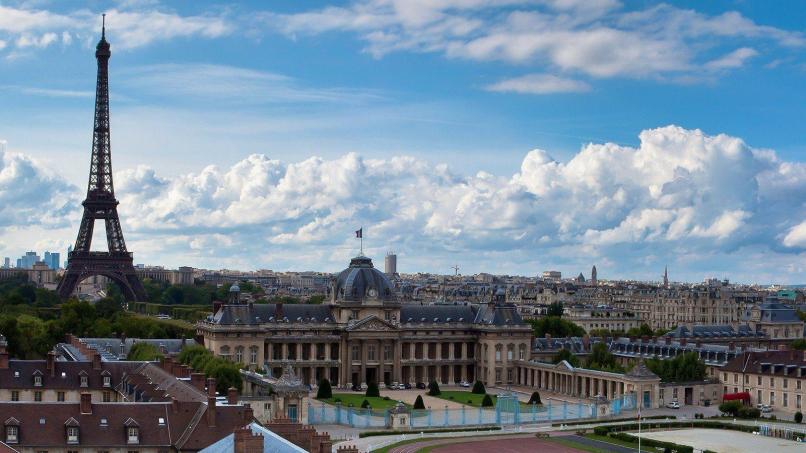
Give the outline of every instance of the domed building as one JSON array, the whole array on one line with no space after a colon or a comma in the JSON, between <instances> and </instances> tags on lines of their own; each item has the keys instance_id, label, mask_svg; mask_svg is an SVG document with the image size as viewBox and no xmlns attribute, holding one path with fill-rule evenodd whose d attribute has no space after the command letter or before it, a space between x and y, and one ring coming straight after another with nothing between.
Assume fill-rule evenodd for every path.
<instances>
[{"instance_id":1,"label":"domed building","mask_svg":"<svg viewBox=\"0 0 806 453\"><path fill-rule=\"evenodd\" d=\"M427 383L434 380L444 384L480 380L489 385L516 383L518 364L529 359L532 337L532 328L522 320L515 306L507 303L503 287L485 296L488 303L443 305L402 304L388 276L375 268L370 257L359 256L351 259L348 267L334 276L331 282L329 302L321 305L299 304L255 304L229 303L222 306L211 316L197 324L197 333L204 338L204 345L216 354L255 368L263 368L278 377L283 368L290 365L305 384L316 384L325 377L336 387L350 387L354 385L405 383Z\"/></svg>"}]
</instances>

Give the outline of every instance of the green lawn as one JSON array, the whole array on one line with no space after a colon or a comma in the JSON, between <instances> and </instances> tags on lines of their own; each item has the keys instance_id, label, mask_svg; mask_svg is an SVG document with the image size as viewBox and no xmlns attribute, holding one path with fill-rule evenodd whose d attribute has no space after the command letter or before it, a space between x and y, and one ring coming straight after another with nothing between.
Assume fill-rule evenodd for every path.
<instances>
[{"instance_id":1,"label":"green lawn","mask_svg":"<svg viewBox=\"0 0 806 453\"><path fill-rule=\"evenodd\" d=\"M629 448L633 449L637 451L638 443L633 443L617 439L607 436L602 436L594 434L585 434L584 438L585 437L591 439L596 440ZM641 452L654 452L656 448L643 446L642 445Z\"/></svg>"},{"instance_id":2,"label":"green lawn","mask_svg":"<svg viewBox=\"0 0 806 453\"><path fill-rule=\"evenodd\" d=\"M480 407L485 395L481 394L475 394L470 391L466 391L442 390L440 395L435 397L475 407ZM521 402L521 410L530 409L531 405ZM497 401L496 395L490 395L494 408Z\"/></svg>"},{"instance_id":3,"label":"green lawn","mask_svg":"<svg viewBox=\"0 0 806 453\"><path fill-rule=\"evenodd\" d=\"M398 401L392 398L388 400L384 400L383 397L367 397L362 394L356 393L333 393L333 398L320 400L330 404L340 403L344 407L348 407L351 405L355 408L360 408L364 400L368 401L372 409L385 409L394 407Z\"/></svg>"}]
</instances>

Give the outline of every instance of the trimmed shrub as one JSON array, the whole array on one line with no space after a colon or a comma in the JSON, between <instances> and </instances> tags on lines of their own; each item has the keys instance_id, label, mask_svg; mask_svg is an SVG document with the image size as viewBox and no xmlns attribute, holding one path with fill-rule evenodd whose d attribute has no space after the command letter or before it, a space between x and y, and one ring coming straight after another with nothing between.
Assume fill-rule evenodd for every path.
<instances>
[{"instance_id":1,"label":"trimmed shrub","mask_svg":"<svg viewBox=\"0 0 806 453\"><path fill-rule=\"evenodd\" d=\"M747 419L751 419L760 418L761 414L760 410L754 407L741 407L736 415L740 418Z\"/></svg>"},{"instance_id":2,"label":"trimmed shrub","mask_svg":"<svg viewBox=\"0 0 806 453\"><path fill-rule=\"evenodd\" d=\"M794 422L797 423L801 423L803 419L803 413L799 411L795 413L794 418Z\"/></svg>"},{"instance_id":3,"label":"trimmed shrub","mask_svg":"<svg viewBox=\"0 0 806 453\"><path fill-rule=\"evenodd\" d=\"M430 396L439 396L441 393L438 383L435 381L431 381L429 384L429 389L427 394Z\"/></svg>"},{"instance_id":4,"label":"trimmed shrub","mask_svg":"<svg viewBox=\"0 0 806 453\"><path fill-rule=\"evenodd\" d=\"M323 379L319 382L319 386L317 392L316 399L327 399L332 398L332 388L330 383L328 379Z\"/></svg>"},{"instance_id":5,"label":"trimmed shrub","mask_svg":"<svg viewBox=\"0 0 806 453\"><path fill-rule=\"evenodd\" d=\"M538 404L538 405L542 404L539 392L536 391L531 394L530 400L529 398L528 404Z\"/></svg>"},{"instance_id":6,"label":"trimmed shrub","mask_svg":"<svg viewBox=\"0 0 806 453\"><path fill-rule=\"evenodd\" d=\"M370 407L370 403L365 398L362 403L360 407L363 409L369 408Z\"/></svg>"},{"instance_id":7,"label":"trimmed shrub","mask_svg":"<svg viewBox=\"0 0 806 453\"><path fill-rule=\"evenodd\" d=\"M740 401L733 400L731 401L724 402L719 405L719 409L721 412L729 415L735 417L738 415L740 409L743 407Z\"/></svg>"},{"instance_id":8,"label":"trimmed shrub","mask_svg":"<svg viewBox=\"0 0 806 453\"><path fill-rule=\"evenodd\" d=\"M602 436L607 436L610 431L609 427L605 426L596 426L593 431L595 435Z\"/></svg>"},{"instance_id":9,"label":"trimmed shrub","mask_svg":"<svg viewBox=\"0 0 806 453\"><path fill-rule=\"evenodd\" d=\"M383 399L385 401L389 401L390 399L390 397L388 396L384 396Z\"/></svg>"},{"instance_id":10,"label":"trimmed shrub","mask_svg":"<svg viewBox=\"0 0 806 453\"><path fill-rule=\"evenodd\" d=\"M421 410L425 409L425 406L421 395L418 395L414 403L413 408L416 410Z\"/></svg>"},{"instance_id":11,"label":"trimmed shrub","mask_svg":"<svg viewBox=\"0 0 806 453\"><path fill-rule=\"evenodd\" d=\"M472 393L477 394L486 394L486 390L484 384L479 380L476 380L472 389Z\"/></svg>"},{"instance_id":12,"label":"trimmed shrub","mask_svg":"<svg viewBox=\"0 0 806 453\"><path fill-rule=\"evenodd\" d=\"M481 404L482 407L493 407L494 405L493 401L490 395L489 394L485 394Z\"/></svg>"},{"instance_id":13,"label":"trimmed shrub","mask_svg":"<svg viewBox=\"0 0 806 453\"><path fill-rule=\"evenodd\" d=\"M370 397L380 397L380 394L378 385L374 382L370 382L367 387L366 391L365 396Z\"/></svg>"}]
</instances>

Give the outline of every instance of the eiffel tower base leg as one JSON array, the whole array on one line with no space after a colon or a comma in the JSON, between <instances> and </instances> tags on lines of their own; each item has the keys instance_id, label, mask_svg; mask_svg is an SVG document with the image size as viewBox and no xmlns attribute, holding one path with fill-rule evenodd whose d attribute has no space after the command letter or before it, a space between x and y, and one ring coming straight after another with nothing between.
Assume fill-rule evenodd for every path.
<instances>
[{"instance_id":1,"label":"eiffel tower base leg","mask_svg":"<svg viewBox=\"0 0 806 453\"><path fill-rule=\"evenodd\" d=\"M73 252L70 256L67 269L56 290L62 299L66 299L73 295L80 282L92 276L100 275L108 278L117 284L121 289L126 300L131 301L147 301L147 296L144 288L137 275L132 263L132 258L128 253L122 254L113 254L100 252L80 253Z\"/></svg>"}]
</instances>

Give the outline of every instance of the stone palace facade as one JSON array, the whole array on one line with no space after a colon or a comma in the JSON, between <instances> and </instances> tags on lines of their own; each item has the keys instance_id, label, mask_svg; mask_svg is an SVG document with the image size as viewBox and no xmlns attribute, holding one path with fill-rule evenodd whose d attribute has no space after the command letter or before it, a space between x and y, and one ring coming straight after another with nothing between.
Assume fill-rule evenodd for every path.
<instances>
[{"instance_id":1,"label":"stone palace facade","mask_svg":"<svg viewBox=\"0 0 806 453\"><path fill-rule=\"evenodd\" d=\"M315 384L325 377L337 386L401 383L427 383L433 380L443 383L480 380L490 385L517 383L517 362L530 359L532 328L522 320L514 305L505 303L506 294L500 290L491 295L489 301L483 304L427 305L401 303L392 284L385 274L374 268L370 258L359 256L351 260L349 267L337 275L331 283L331 301L321 305L240 303L238 285L232 285L229 303L217 307L214 314L197 324L197 333L206 347L217 355L248 365L251 369L264 368L278 377L285 365L291 365L304 384Z\"/></svg>"}]
</instances>

